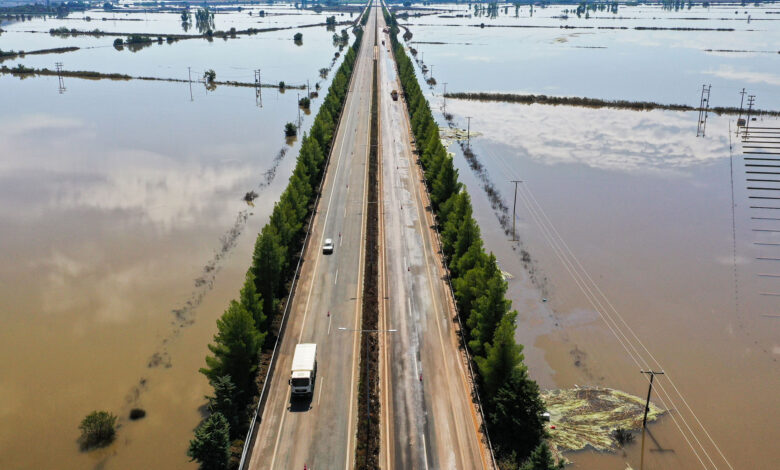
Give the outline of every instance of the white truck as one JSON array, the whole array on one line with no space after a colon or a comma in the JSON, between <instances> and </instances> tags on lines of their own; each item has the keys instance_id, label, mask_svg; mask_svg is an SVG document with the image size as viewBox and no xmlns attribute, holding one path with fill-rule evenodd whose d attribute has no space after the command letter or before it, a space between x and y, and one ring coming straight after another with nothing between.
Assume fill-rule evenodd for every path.
<instances>
[{"instance_id":1,"label":"white truck","mask_svg":"<svg viewBox=\"0 0 780 470\"><path fill-rule=\"evenodd\" d=\"M316 344L308 343L306 344L297 344L294 354L292 363L290 383L292 397L308 395L312 395L314 391L314 383L317 369L316 352Z\"/></svg>"}]
</instances>

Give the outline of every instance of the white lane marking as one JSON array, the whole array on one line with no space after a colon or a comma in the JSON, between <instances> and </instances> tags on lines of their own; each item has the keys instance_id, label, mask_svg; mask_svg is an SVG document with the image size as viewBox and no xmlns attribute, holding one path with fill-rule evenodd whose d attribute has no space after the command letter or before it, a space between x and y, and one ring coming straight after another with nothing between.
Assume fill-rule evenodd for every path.
<instances>
[{"instance_id":1,"label":"white lane marking","mask_svg":"<svg viewBox=\"0 0 780 470\"><path fill-rule=\"evenodd\" d=\"M337 284L339 271L338 268L335 275L334 284Z\"/></svg>"},{"instance_id":2,"label":"white lane marking","mask_svg":"<svg viewBox=\"0 0 780 470\"><path fill-rule=\"evenodd\" d=\"M425 466L426 470L428 469L427 454L427 449L425 435L423 432L422 438L424 454L424 458Z\"/></svg>"},{"instance_id":3,"label":"white lane marking","mask_svg":"<svg viewBox=\"0 0 780 470\"><path fill-rule=\"evenodd\" d=\"M319 407L322 392L323 386L323 378L321 375L319 379L320 384L320 388L319 390L317 403Z\"/></svg>"},{"instance_id":4,"label":"white lane marking","mask_svg":"<svg viewBox=\"0 0 780 470\"><path fill-rule=\"evenodd\" d=\"M412 310L411 301L411 297L408 297L408 301L409 315L410 319L412 316Z\"/></svg>"},{"instance_id":5,"label":"white lane marking","mask_svg":"<svg viewBox=\"0 0 780 470\"><path fill-rule=\"evenodd\" d=\"M330 334L332 319L332 317L329 312L328 315L328 319L329 317L328 324L328 334L327 332L328 336Z\"/></svg>"},{"instance_id":6,"label":"white lane marking","mask_svg":"<svg viewBox=\"0 0 780 470\"><path fill-rule=\"evenodd\" d=\"M283 426L287 413L283 411L282 416L280 421L279 428L277 433L277 437L272 457L271 464L269 468L274 468L274 464L278 449L282 432Z\"/></svg>"}]
</instances>

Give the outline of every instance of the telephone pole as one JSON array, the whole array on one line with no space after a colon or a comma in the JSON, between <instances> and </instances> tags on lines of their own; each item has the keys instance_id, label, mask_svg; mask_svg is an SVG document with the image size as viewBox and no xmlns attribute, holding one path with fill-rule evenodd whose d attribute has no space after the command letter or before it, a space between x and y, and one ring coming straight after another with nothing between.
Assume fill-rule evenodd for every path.
<instances>
[{"instance_id":1,"label":"telephone pole","mask_svg":"<svg viewBox=\"0 0 780 470\"><path fill-rule=\"evenodd\" d=\"M649 411L650 398L654 379L654 375L664 375L664 371L655 371L651 370L647 371L641 370L640 372L643 374L648 374L650 377L649 385L645 409L644 414L642 432L642 445L640 461L640 470L643 470L644 456L644 449L645 435L647 415Z\"/></svg>"},{"instance_id":2,"label":"telephone pole","mask_svg":"<svg viewBox=\"0 0 780 470\"><path fill-rule=\"evenodd\" d=\"M262 108L262 95L261 90L262 86L261 81L261 70L257 68L254 72L255 78L256 103L257 106Z\"/></svg>"},{"instance_id":3,"label":"telephone pole","mask_svg":"<svg viewBox=\"0 0 780 470\"><path fill-rule=\"evenodd\" d=\"M705 135L707 116L708 118L709 101L710 95L711 85L703 85L702 87L701 98L700 102L698 123L697 130L697 137L704 137Z\"/></svg>"},{"instance_id":4,"label":"telephone pole","mask_svg":"<svg viewBox=\"0 0 780 470\"><path fill-rule=\"evenodd\" d=\"M190 93L191 101L194 101L193 97L192 88L191 71L191 67L188 66L188 77L189 89Z\"/></svg>"},{"instance_id":5,"label":"telephone pole","mask_svg":"<svg viewBox=\"0 0 780 470\"><path fill-rule=\"evenodd\" d=\"M471 116L468 116L466 117L468 122L467 127L467 144L470 149L470 122Z\"/></svg>"},{"instance_id":6,"label":"telephone pole","mask_svg":"<svg viewBox=\"0 0 780 470\"><path fill-rule=\"evenodd\" d=\"M62 74L62 68L63 64L60 62L56 62L55 65L58 76L58 90L60 94L63 94L66 90L65 86L64 85L64 80Z\"/></svg>"},{"instance_id":7,"label":"telephone pole","mask_svg":"<svg viewBox=\"0 0 780 470\"><path fill-rule=\"evenodd\" d=\"M746 94L745 88L743 87L742 91L739 93L741 96L740 108L737 122L739 126L740 119L741 120L743 108L745 94Z\"/></svg>"},{"instance_id":8,"label":"telephone pole","mask_svg":"<svg viewBox=\"0 0 780 470\"><path fill-rule=\"evenodd\" d=\"M515 184L515 189L513 207L512 230L512 241L518 241L516 235L516 229L515 231L516 225L515 223L516 219L516 202L517 196L518 184L522 182L522 180L512 180L511 182Z\"/></svg>"},{"instance_id":9,"label":"telephone pole","mask_svg":"<svg viewBox=\"0 0 780 470\"><path fill-rule=\"evenodd\" d=\"M748 108L747 112L745 128L744 137L746 139L748 138L748 134L751 117L751 113L754 105L755 103L755 95L748 95Z\"/></svg>"},{"instance_id":10,"label":"telephone pole","mask_svg":"<svg viewBox=\"0 0 780 470\"><path fill-rule=\"evenodd\" d=\"M443 96L443 101L444 113L446 114L446 93L447 82L443 82L444 91Z\"/></svg>"},{"instance_id":11,"label":"telephone pole","mask_svg":"<svg viewBox=\"0 0 780 470\"><path fill-rule=\"evenodd\" d=\"M301 114L300 97L300 93L297 93L297 104L298 118L297 125L300 130L301 124Z\"/></svg>"}]
</instances>

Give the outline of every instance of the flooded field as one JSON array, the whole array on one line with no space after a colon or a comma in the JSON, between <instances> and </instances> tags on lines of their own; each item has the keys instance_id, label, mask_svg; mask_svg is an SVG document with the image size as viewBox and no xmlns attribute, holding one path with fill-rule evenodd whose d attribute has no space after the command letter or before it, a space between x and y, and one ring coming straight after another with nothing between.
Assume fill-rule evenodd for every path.
<instances>
[{"instance_id":1,"label":"flooded field","mask_svg":"<svg viewBox=\"0 0 780 470\"><path fill-rule=\"evenodd\" d=\"M28 469L47 468L196 468L185 453L210 388L200 373L216 321L242 285L257 231L265 223L293 168L299 144L284 139L284 123L298 120L297 90L264 89L259 104L254 89L220 86L208 92L202 83L182 83L65 79L65 92L59 94L57 77L18 78L0 75L0 92L4 105L0 111L0 274L0 356L7 359L0 368L0 468ZM193 40L154 46L137 53L114 51L109 38L98 38L110 46L64 55L30 56L20 61L28 66L52 68L54 61L65 61L66 68L146 74L186 76L186 67L217 70L217 79L253 81L253 68L262 68L268 80L329 85L318 70L329 66L337 49L330 39L333 34L323 26L304 30L304 46L294 46L290 31L284 40L260 35L228 41ZM78 452L78 422L93 409L106 409L120 416L118 438L110 447L88 453ZM72 41L20 32L49 41L39 47L58 47ZM29 49L22 38L11 48L5 44L10 32L0 35L0 49ZM127 414L135 406L148 412L143 420L130 421ZM242 200L251 189L260 194L253 207ZM308 114L301 112L304 131L312 123ZM306 14L294 21L300 23L313 22ZM39 20L14 24L24 29ZM314 99L311 112L316 113L321 100Z\"/></svg>"},{"instance_id":2,"label":"flooded field","mask_svg":"<svg viewBox=\"0 0 780 470\"><path fill-rule=\"evenodd\" d=\"M520 8L518 17L514 17L514 6L509 6L509 15L500 14L495 20L488 17L455 18L451 16L468 14L466 6L446 5L454 11L437 15L413 17L399 23L408 27L414 35L408 45L418 50L417 58L433 69L433 75L441 86L446 81L448 91L491 91L654 101L665 103L698 104L702 84L712 84L712 106L739 106L741 89L745 87L757 96L757 106L780 110L780 18L774 6L764 8L725 6L706 9L699 6L683 11L665 11L659 6L620 6L617 14L599 12L588 19L570 14L568 19L561 19L562 9L577 8L569 5L535 9L531 17L527 6ZM692 31L673 30L669 28L698 28ZM658 30L637 28L663 28Z\"/></svg>"},{"instance_id":3,"label":"flooded field","mask_svg":"<svg viewBox=\"0 0 780 470\"><path fill-rule=\"evenodd\" d=\"M772 209L773 190L753 190L753 161L746 160L736 129L736 116L707 116L706 137L697 137L698 112L639 111L456 100L441 98L445 81L448 91L497 91L649 101L697 105L702 83L712 83L712 106L739 106L742 86L768 109L780 109L779 26L775 21L755 22L773 8L747 8L751 23L717 19L734 14L734 7L669 11L656 7L621 7L614 20L607 11L589 19L569 18L568 25L641 25L675 27L733 27L744 32L599 30L576 35L561 29L488 28L488 24L561 24L559 7L535 10L533 15L500 18L409 18L410 42L439 83L428 90L440 126L466 129L470 117L471 147L477 166L464 155L465 143L450 145L462 179L469 188L487 247L496 253L502 269L511 274L509 293L519 314L517 335L532 374L544 389L597 386L615 388L643 398L649 381L639 370L665 370L665 376L656 376L652 402L669 412L650 425L644 455L645 468L774 468L780 456L776 445L780 415L775 396L779 386L780 328L778 313L777 216ZM640 435L634 442L615 454L584 451L567 454L576 469L640 468ZM774 49L775 53L713 53L703 50L725 48L728 42L740 44L729 49ZM511 242L514 181L518 180L516 228L519 242ZM780 120L767 118L750 125L780 128ZM603 46L607 49L579 49L573 45ZM731 74L711 75L707 71L732 70ZM465 7L447 6L461 14ZM598 64L591 54L604 54ZM464 26L484 22L485 28Z\"/></svg>"}]
</instances>

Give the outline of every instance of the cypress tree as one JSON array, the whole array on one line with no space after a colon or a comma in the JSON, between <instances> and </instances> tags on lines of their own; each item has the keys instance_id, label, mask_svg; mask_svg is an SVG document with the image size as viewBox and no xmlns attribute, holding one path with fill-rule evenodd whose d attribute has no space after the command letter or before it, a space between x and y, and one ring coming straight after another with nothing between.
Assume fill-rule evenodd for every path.
<instances>
[{"instance_id":1,"label":"cypress tree","mask_svg":"<svg viewBox=\"0 0 780 470\"><path fill-rule=\"evenodd\" d=\"M228 462L230 455L230 447L229 426L225 417L220 413L214 413L201 424L195 431L195 438L191 440L187 454L191 459L191 461L198 461L200 470L226 470L228 466Z\"/></svg>"},{"instance_id":2,"label":"cypress tree","mask_svg":"<svg viewBox=\"0 0 780 470\"><path fill-rule=\"evenodd\" d=\"M515 321L517 313L513 311L504 316L500 321L494 335L492 344L486 344L486 356L475 356L474 360L477 364L482 379L483 387L488 397L492 397L503 382L522 361L522 346L517 344L514 339Z\"/></svg>"}]
</instances>

